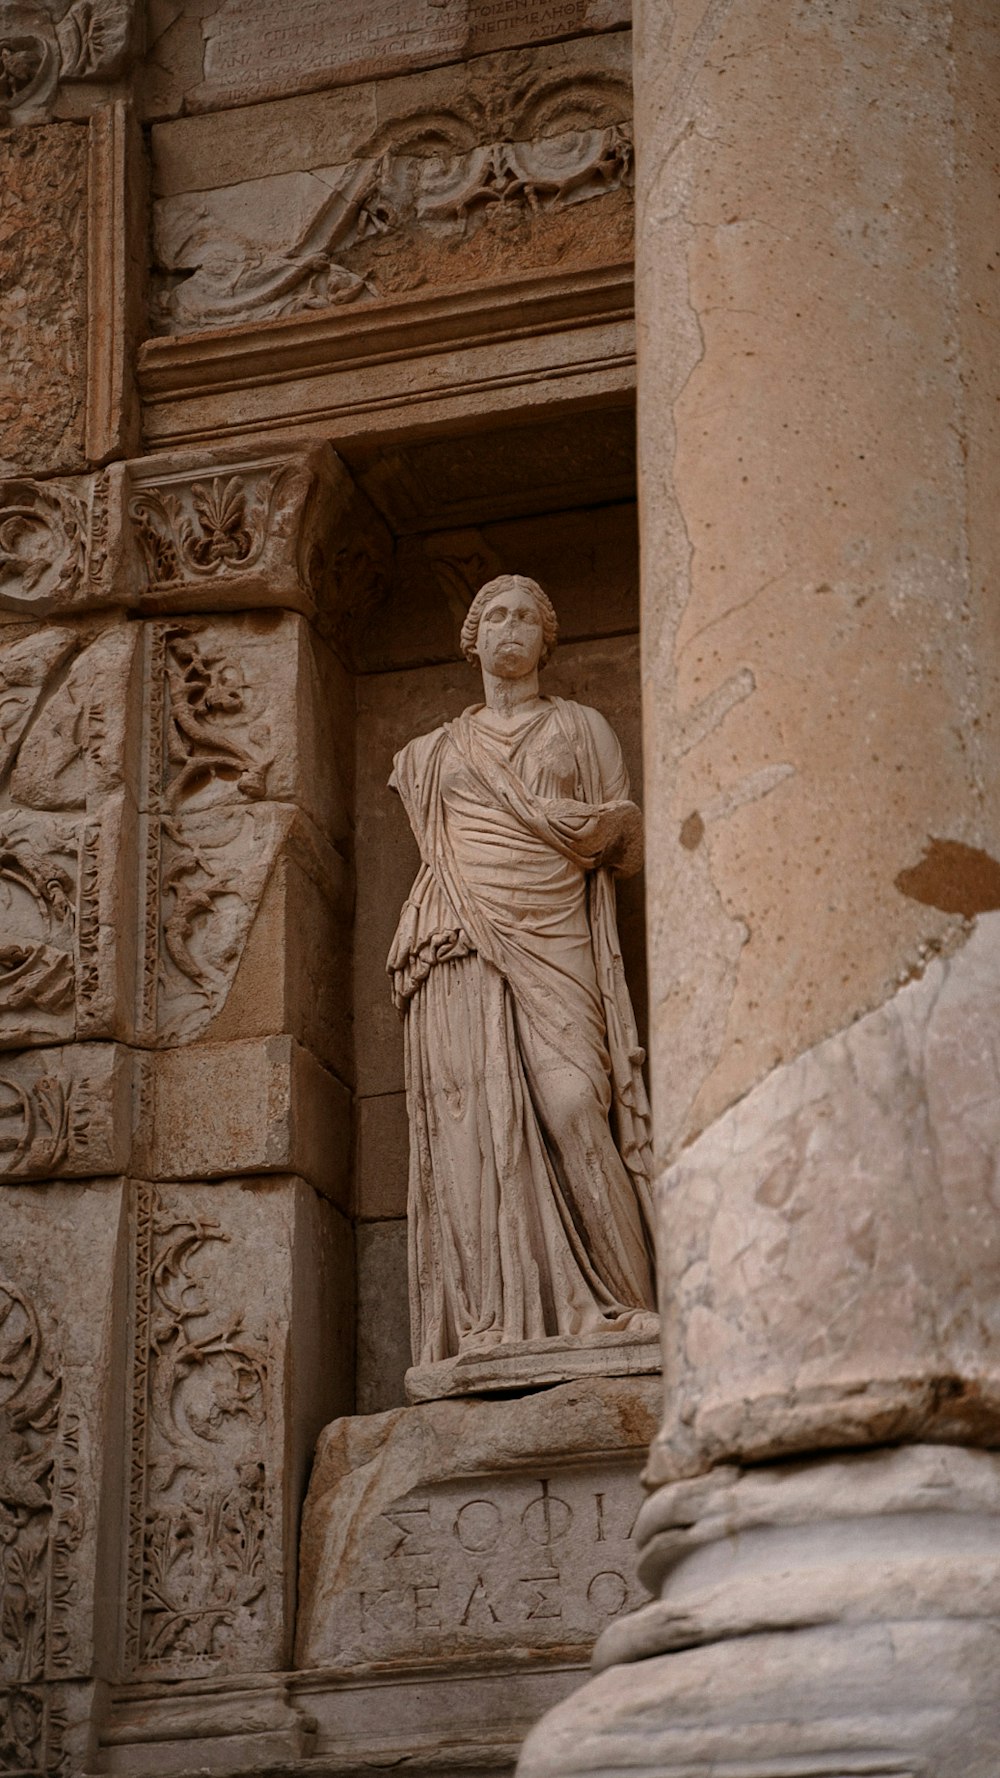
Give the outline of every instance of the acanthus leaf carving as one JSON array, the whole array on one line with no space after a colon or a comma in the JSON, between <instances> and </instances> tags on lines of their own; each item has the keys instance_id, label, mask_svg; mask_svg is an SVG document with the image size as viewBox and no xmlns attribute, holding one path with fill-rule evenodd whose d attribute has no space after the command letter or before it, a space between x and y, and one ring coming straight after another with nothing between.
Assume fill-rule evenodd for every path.
<instances>
[{"instance_id":1,"label":"acanthus leaf carving","mask_svg":"<svg viewBox=\"0 0 1000 1778\"><path fill-rule=\"evenodd\" d=\"M268 1343L248 1330L242 1315L217 1308L203 1271L207 1248L230 1239L216 1220L167 1206L151 1186L142 1188L138 1237L140 1273L133 1394L133 1449L141 1458L133 1464L131 1662L145 1671L212 1667L259 1607L265 1588L265 1543L269 1517L263 1443L267 1415Z\"/></svg>"},{"instance_id":2,"label":"acanthus leaf carving","mask_svg":"<svg viewBox=\"0 0 1000 1778\"><path fill-rule=\"evenodd\" d=\"M152 586L158 590L189 578L200 580L244 573L258 564L272 534L289 466L278 464L256 473L251 470L206 480L176 480L173 485L147 485L136 492L129 507Z\"/></svg>"}]
</instances>

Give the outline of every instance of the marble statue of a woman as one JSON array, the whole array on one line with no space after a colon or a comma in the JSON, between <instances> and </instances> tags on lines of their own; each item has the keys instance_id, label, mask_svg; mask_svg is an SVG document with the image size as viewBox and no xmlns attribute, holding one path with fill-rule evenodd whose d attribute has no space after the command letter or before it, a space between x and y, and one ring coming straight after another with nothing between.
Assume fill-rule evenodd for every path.
<instances>
[{"instance_id":1,"label":"marble statue of a woman","mask_svg":"<svg viewBox=\"0 0 1000 1778\"><path fill-rule=\"evenodd\" d=\"M538 673L557 640L556 612L536 582L505 574L479 590L462 630L462 650L483 669L484 702L401 748L391 776L416 835L422 862L399 922L387 965L397 1005L405 1015L406 1079L410 1134L409 1225L413 1378L442 1362L537 1349L533 1342L558 1340L561 1350L651 1337L655 1331L649 1209L649 1119L636 1032L618 944L613 877L639 868L642 816L632 801L618 741L605 719L590 707L538 694Z\"/></svg>"}]
</instances>

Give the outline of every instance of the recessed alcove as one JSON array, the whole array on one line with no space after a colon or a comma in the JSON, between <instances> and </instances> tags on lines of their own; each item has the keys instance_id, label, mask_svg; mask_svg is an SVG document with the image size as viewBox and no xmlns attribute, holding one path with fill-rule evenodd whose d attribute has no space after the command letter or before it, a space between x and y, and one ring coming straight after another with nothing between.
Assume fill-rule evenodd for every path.
<instances>
[{"instance_id":1,"label":"recessed alcove","mask_svg":"<svg viewBox=\"0 0 1000 1778\"><path fill-rule=\"evenodd\" d=\"M637 799L642 800L638 580L633 409L620 405L551 415L543 410L529 422L342 451L356 482L384 518L395 538L393 580L354 636L356 678L354 1012L356 1092L354 1211L357 1218L358 1307L357 1410L366 1413L401 1405L409 1348L406 1266L407 1125L404 1093L402 1025L391 1003L384 960L419 858L402 806L386 785L396 749L480 699L479 673L461 658L457 638L471 596L483 581L502 571L529 573L546 588L560 616L560 645L543 675L542 690L599 708L619 735ZM644 906L641 875L619 886L619 921L625 966L643 1041L646 1022Z\"/></svg>"}]
</instances>

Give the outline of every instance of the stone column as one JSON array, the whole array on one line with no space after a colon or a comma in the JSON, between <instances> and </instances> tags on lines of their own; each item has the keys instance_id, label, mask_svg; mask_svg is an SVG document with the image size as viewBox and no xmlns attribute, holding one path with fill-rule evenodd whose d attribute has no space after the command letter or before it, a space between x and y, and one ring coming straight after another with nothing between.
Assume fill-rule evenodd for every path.
<instances>
[{"instance_id":1,"label":"stone column","mask_svg":"<svg viewBox=\"0 0 1000 1778\"><path fill-rule=\"evenodd\" d=\"M1000 905L996 577L995 161L1000 122L997 16L982 0L905 11L866 0L845 7L715 0L666 8L646 0L637 14L638 310L653 1089L658 1151L665 1399L638 1536L650 1604L597 1645L598 1679L539 1725L522 1755L523 1775L608 1771L994 1774L1000 1711L994 1644L1000 1607L1000 1263L996 1187L1000 1142Z\"/></svg>"}]
</instances>

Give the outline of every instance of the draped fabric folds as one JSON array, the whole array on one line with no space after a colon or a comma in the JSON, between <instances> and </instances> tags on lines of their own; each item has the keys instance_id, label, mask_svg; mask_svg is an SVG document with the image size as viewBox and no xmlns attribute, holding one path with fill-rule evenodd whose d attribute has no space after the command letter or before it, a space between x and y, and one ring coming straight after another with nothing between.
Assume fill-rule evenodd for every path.
<instances>
[{"instance_id":1,"label":"draped fabric folds","mask_svg":"<svg viewBox=\"0 0 1000 1778\"><path fill-rule=\"evenodd\" d=\"M649 1116L636 1031L619 949L612 874L601 862L608 822L639 825L617 739L599 713L568 701L550 698L512 732L498 728L480 706L403 748L394 761L394 778L419 846L422 864L401 916L387 965L405 1022L407 1095L410 1126L409 1225L413 1357L420 1365L505 1342L623 1329L652 1307Z\"/></svg>"}]
</instances>

